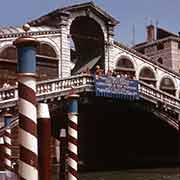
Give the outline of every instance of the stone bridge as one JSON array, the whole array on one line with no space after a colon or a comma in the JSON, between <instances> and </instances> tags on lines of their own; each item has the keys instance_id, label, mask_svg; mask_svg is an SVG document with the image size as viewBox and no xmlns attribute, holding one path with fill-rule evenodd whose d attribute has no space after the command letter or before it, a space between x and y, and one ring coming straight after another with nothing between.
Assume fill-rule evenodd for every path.
<instances>
[{"instance_id":1,"label":"stone bridge","mask_svg":"<svg viewBox=\"0 0 180 180\"><path fill-rule=\"evenodd\" d=\"M37 95L38 101L44 102L51 101L60 101L62 97L68 94L72 87L73 87L75 92L79 93L86 92L94 92L95 90L94 79L92 75L86 74L81 74L83 75L79 75L73 76L69 78L57 79L46 81L38 82L37 85ZM166 120L166 122L167 122L175 128L178 129L178 119L173 118L165 112L169 110L174 112L175 113L179 113L180 109L180 100L174 96L160 90L142 81L139 81L139 88L140 98L149 102L153 104L157 109L156 111L160 110L157 108L161 106L163 111L157 114L161 114L162 118ZM17 87L14 87L6 89L1 89L0 92L0 108L1 110L15 107L17 104L18 96Z\"/></svg>"}]
</instances>

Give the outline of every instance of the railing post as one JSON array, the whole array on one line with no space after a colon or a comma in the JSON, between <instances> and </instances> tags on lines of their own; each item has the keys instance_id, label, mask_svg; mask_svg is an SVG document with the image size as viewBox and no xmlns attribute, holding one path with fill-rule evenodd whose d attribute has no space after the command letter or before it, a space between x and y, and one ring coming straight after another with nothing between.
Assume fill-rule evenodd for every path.
<instances>
[{"instance_id":1,"label":"railing post","mask_svg":"<svg viewBox=\"0 0 180 180\"><path fill-rule=\"evenodd\" d=\"M50 156L51 150L50 152L51 134L51 129L50 116L49 111L48 104L44 103L39 103L38 106L38 142L39 166L39 176L40 180L50 180L51 178L51 163Z\"/></svg>"},{"instance_id":2,"label":"railing post","mask_svg":"<svg viewBox=\"0 0 180 180\"><path fill-rule=\"evenodd\" d=\"M38 147L37 138L37 122L36 99L36 47L39 43L37 40L31 37L22 37L15 40L13 44L17 47L18 57L18 62L17 66L18 78L19 84L18 82L19 104L19 127L20 125L19 132L20 153L19 168L19 173L20 179L31 180L38 180L38 150L37 145ZM30 29L29 25L24 25L24 30L26 31Z\"/></svg>"},{"instance_id":3,"label":"railing post","mask_svg":"<svg viewBox=\"0 0 180 180\"><path fill-rule=\"evenodd\" d=\"M70 94L72 95L68 95L66 98L68 102L68 180L77 180L78 178L78 101L79 95L77 94Z\"/></svg>"}]
</instances>

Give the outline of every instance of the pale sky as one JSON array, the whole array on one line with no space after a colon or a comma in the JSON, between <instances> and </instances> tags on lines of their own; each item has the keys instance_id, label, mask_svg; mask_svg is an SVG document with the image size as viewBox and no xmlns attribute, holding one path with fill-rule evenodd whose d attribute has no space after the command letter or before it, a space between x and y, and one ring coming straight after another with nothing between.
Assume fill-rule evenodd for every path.
<instances>
[{"instance_id":1,"label":"pale sky","mask_svg":"<svg viewBox=\"0 0 180 180\"><path fill-rule=\"evenodd\" d=\"M179 21L180 13L180 0L95 0L94 2L109 13L114 17L120 21L120 25L116 27L115 35L115 39L122 42L126 44L131 44L133 37L133 25L135 28L135 42L141 42L145 40L145 28L147 24L154 23L158 22L158 26L162 27L176 33L180 30L180 19ZM9 26L17 26L23 24L28 21L35 19L56 9L61 8L68 5L73 4L84 2L90 2L85 0L24 0L1 0L0 13L0 27Z\"/></svg>"}]
</instances>

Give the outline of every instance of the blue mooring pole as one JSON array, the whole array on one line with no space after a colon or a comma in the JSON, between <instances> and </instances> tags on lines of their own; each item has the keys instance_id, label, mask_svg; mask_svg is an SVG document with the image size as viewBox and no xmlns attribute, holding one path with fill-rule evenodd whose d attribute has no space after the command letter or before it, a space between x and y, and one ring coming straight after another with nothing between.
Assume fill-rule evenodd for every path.
<instances>
[{"instance_id":1,"label":"blue mooring pole","mask_svg":"<svg viewBox=\"0 0 180 180\"><path fill-rule=\"evenodd\" d=\"M19 132L20 154L19 169L19 173L20 179L31 180L38 180L38 151L37 128L37 121L36 98L36 48L39 43L37 40L31 37L24 36L17 39L12 43L17 47L18 55L18 62L17 66L18 78L18 82L19 104L19 127L20 125ZM24 25L24 30L27 31L30 29L30 25Z\"/></svg>"}]
</instances>

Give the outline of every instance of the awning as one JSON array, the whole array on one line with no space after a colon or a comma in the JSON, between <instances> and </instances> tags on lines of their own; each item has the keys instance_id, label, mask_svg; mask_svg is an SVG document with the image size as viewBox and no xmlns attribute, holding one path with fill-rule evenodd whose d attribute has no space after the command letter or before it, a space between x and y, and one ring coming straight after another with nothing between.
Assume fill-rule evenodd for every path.
<instances>
[{"instance_id":1,"label":"awning","mask_svg":"<svg viewBox=\"0 0 180 180\"><path fill-rule=\"evenodd\" d=\"M94 65L100 60L101 56L96 56L98 57L95 57L86 64L84 65L74 73L77 74L78 74L88 69L90 70L94 67L92 66L96 66Z\"/></svg>"}]
</instances>

